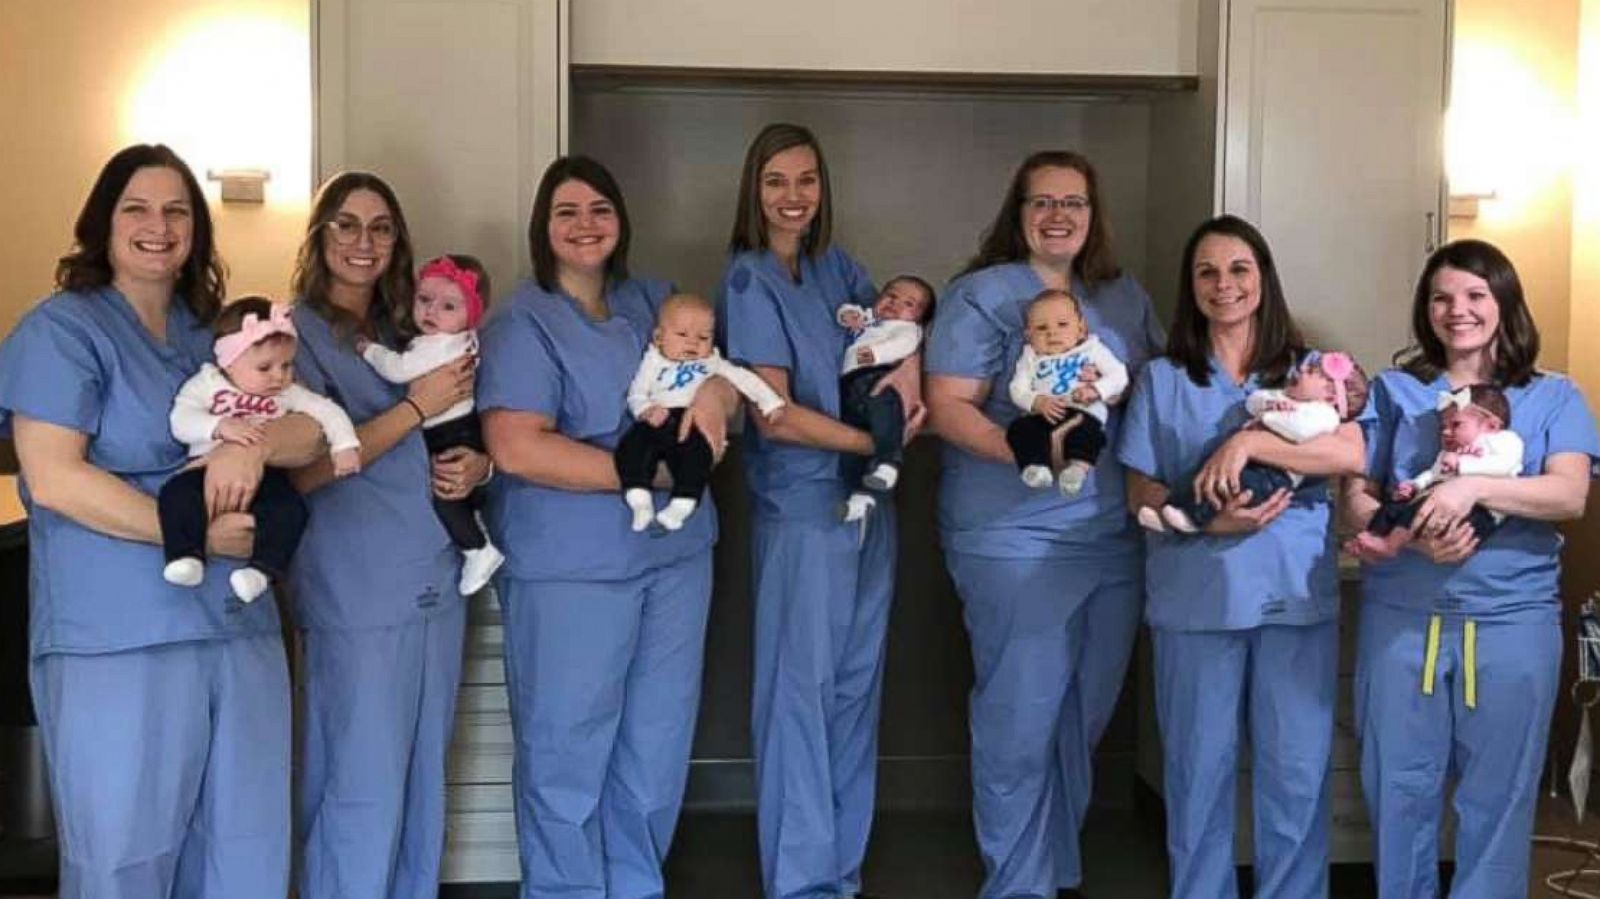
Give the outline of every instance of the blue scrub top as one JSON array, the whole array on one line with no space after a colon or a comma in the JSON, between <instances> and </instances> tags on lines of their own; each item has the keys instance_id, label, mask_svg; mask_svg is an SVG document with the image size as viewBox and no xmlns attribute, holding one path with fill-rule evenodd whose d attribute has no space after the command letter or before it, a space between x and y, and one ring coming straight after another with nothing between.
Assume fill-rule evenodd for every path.
<instances>
[{"instance_id":1,"label":"blue scrub top","mask_svg":"<svg viewBox=\"0 0 1600 899\"><path fill-rule=\"evenodd\" d=\"M187 449L170 435L169 412L180 386L211 358L212 335L178 298L169 303L165 342L154 340L120 292L107 286L87 293L59 292L29 312L0 347L0 433L11 437L13 414L87 434L87 461L150 496L187 462ZM273 603L241 604L232 594L226 575L241 564L237 559L209 563L199 588L178 587L163 580L164 557L160 546L107 536L33 503L23 480L23 500L29 512L30 566L30 652L33 657L52 652L101 653L178 642L274 632L279 628Z\"/></svg>"},{"instance_id":2,"label":"blue scrub top","mask_svg":"<svg viewBox=\"0 0 1600 899\"><path fill-rule=\"evenodd\" d=\"M940 497L940 527L947 549L995 558L1103 559L1109 556L1130 556L1138 551L1137 529L1127 514L1123 469L1111 452L1103 453L1079 496L1068 500L1054 490L1035 490L1022 483L1015 466L982 459L952 445L946 445ZM991 386L982 407L985 416L1003 428L1022 413L1010 399L1007 386L1026 343L1023 335L1027 305L1045 286L1026 263L1010 263L976 271L954 280L939 301L927 348L926 373L986 380ZM1149 358L1161 351L1166 338L1146 292L1132 277L1123 276L1090 289L1075 277L1070 288L1082 306L1089 329L1128 367L1130 383ZM1106 427L1108 446L1114 446L1123 418L1121 404L1111 407Z\"/></svg>"},{"instance_id":3,"label":"blue scrub top","mask_svg":"<svg viewBox=\"0 0 1600 899\"><path fill-rule=\"evenodd\" d=\"M1220 537L1146 533L1147 622L1153 627L1175 630L1240 630L1265 625L1303 625L1334 619L1338 610L1337 559L1330 492L1324 479L1305 481L1284 513L1263 529L1248 535ZM1196 386L1183 367L1165 357L1149 362L1128 401L1117 455L1124 465L1174 490L1191 478L1220 445L1249 420L1245 399L1261 385L1254 374L1239 385L1212 360L1209 386Z\"/></svg>"},{"instance_id":4,"label":"blue scrub top","mask_svg":"<svg viewBox=\"0 0 1600 899\"><path fill-rule=\"evenodd\" d=\"M455 586L459 570L459 555L432 508L430 461L421 429L414 429L383 455L365 465L358 474L334 480L306 497L311 516L289 572L299 626L316 629L351 629L395 626L434 615L461 601ZM340 336L330 322L304 303L297 303L292 314L299 336L295 370L300 384L342 405L357 426L391 409L406 396L406 385L389 384L356 353L352 340Z\"/></svg>"},{"instance_id":5,"label":"blue scrub top","mask_svg":"<svg viewBox=\"0 0 1600 899\"><path fill-rule=\"evenodd\" d=\"M1553 523L1510 516L1460 565L1437 565L1418 552L1406 550L1392 560L1363 567L1363 598L1414 611L1454 613L1514 622L1554 621L1559 613L1558 589L1561 536ZM1438 396L1451 388L1445 376L1426 384L1401 370L1389 370L1377 377L1369 405L1375 412L1367 436L1369 477L1387 494L1402 481L1414 477L1431 466L1440 450ZM1511 407L1511 428L1525 441L1523 476L1542 474L1549 456L1566 452L1587 454L1593 465L1600 452L1596 423L1579 389L1565 375L1539 373L1525 386L1504 388Z\"/></svg>"},{"instance_id":6,"label":"blue scrub top","mask_svg":"<svg viewBox=\"0 0 1600 899\"><path fill-rule=\"evenodd\" d=\"M791 277L785 265L769 250L739 252L730 261L719 292L718 325L728 359L749 366L770 366L788 370L791 397L799 404L837 419L840 415L840 372L850 333L836 321L838 307L848 302L870 306L877 293L864 268L839 247L833 245L818 257L801 256L799 281ZM840 453L768 440L755 427L744 429L746 473L759 515L806 518L832 515L845 487L839 472Z\"/></svg>"},{"instance_id":7,"label":"blue scrub top","mask_svg":"<svg viewBox=\"0 0 1600 899\"><path fill-rule=\"evenodd\" d=\"M606 298L612 317L594 322L567 294L547 291L530 279L494 307L479 333L480 365L477 375L477 404L480 411L499 409L536 413L552 420L562 435L612 452L632 421L625 403L627 391L652 336L659 305L671 291L665 282L627 280L609 286ZM636 577L708 549L715 542L717 514L708 492L680 532L631 531L631 512L617 492L579 492L546 486L502 474L492 481L485 520L497 546L505 552L510 576L532 580L620 580ZM657 491L657 506L666 502L665 492Z\"/></svg>"}]
</instances>

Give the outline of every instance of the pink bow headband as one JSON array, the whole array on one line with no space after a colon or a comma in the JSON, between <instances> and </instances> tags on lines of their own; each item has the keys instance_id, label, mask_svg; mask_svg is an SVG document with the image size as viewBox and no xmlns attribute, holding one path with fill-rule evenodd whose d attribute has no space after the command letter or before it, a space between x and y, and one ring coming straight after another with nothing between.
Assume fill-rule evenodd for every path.
<instances>
[{"instance_id":1,"label":"pink bow headband","mask_svg":"<svg viewBox=\"0 0 1600 899\"><path fill-rule=\"evenodd\" d=\"M1355 372L1355 362L1348 354L1341 352L1329 352L1325 353L1313 351L1306 358L1302 366L1317 365L1333 384L1335 393L1335 406L1341 419L1348 417L1349 411L1348 406L1349 400L1345 381Z\"/></svg>"},{"instance_id":2,"label":"pink bow headband","mask_svg":"<svg viewBox=\"0 0 1600 899\"><path fill-rule=\"evenodd\" d=\"M269 337L278 334L283 334L293 338L298 336L290 314L290 306L282 304L273 304L269 317L265 319L254 313L245 314L239 331L219 338L214 342L214 353L218 365L223 368L228 367L249 348Z\"/></svg>"},{"instance_id":3,"label":"pink bow headband","mask_svg":"<svg viewBox=\"0 0 1600 899\"><path fill-rule=\"evenodd\" d=\"M418 282L433 277L442 278L455 284L460 290L467 303L467 323L469 328L476 328L481 320L483 313L484 303L478 289L479 277L477 273L457 265L449 256L443 256L426 263L418 274Z\"/></svg>"}]
</instances>

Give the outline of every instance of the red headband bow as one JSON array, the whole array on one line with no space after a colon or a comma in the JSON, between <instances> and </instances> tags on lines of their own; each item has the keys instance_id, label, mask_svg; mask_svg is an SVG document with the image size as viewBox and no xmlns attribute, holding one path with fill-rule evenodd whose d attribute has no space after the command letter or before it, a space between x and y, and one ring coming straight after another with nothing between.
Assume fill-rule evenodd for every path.
<instances>
[{"instance_id":1,"label":"red headband bow","mask_svg":"<svg viewBox=\"0 0 1600 899\"><path fill-rule=\"evenodd\" d=\"M467 307L467 322L469 328L476 328L481 320L485 303L478 290L479 275L475 272L457 265L449 256L443 256L426 263L417 276L419 281L434 277L445 279L457 285L466 301Z\"/></svg>"}]
</instances>

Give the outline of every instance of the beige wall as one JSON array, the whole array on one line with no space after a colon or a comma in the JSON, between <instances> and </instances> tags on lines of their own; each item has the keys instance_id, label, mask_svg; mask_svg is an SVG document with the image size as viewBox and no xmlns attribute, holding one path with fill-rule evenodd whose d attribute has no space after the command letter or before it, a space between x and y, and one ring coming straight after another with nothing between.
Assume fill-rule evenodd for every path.
<instances>
[{"instance_id":1,"label":"beige wall","mask_svg":"<svg viewBox=\"0 0 1600 899\"><path fill-rule=\"evenodd\" d=\"M222 253L230 268L229 295L254 292L284 295L310 194L309 0L6 0L0 4L0 107L8 124L0 132L0 153L8 174L0 180L0 209L7 210L0 242L0 333L8 332L20 314L49 292L55 260L69 248L74 218L100 166L118 148L138 140L169 142L203 178L205 167L248 164L255 153L274 171L267 204L247 206L217 202L214 185L208 185ZM205 78L185 77L212 60L221 60ZM218 98L197 106L194 95ZM252 135L252 120L264 130Z\"/></svg>"},{"instance_id":2,"label":"beige wall","mask_svg":"<svg viewBox=\"0 0 1600 899\"><path fill-rule=\"evenodd\" d=\"M1575 116L1578 63L1577 40L1580 0L1456 0L1451 122L1452 168L1461 168L1456 153L1464 144L1498 197L1482 202L1478 218L1450 220L1450 238L1477 237L1498 245L1516 264L1544 343L1541 363L1556 370L1567 367L1572 265L1572 186L1571 123Z\"/></svg>"}]
</instances>

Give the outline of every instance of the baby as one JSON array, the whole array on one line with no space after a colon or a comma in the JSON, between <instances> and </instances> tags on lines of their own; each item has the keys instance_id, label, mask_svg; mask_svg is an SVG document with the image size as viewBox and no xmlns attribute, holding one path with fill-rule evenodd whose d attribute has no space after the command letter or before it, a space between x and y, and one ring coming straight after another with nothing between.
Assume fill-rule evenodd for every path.
<instances>
[{"instance_id":1,"label":"baby","mask_svg":"<svg viewBox=\"0 0 1600 899\"><path fill-rule=\"evenodd\" d=\"M886 283L870 310L848 302L837 309L836 319L852 336L844 355L840 383L841 421L871 434L875 450L869 460L849 453L841 457L841 474L847 483L859 484L842 506L841 517L846 521L861 521L876 504L875 495L894 489L903 460L905 414L899 394L890 388L873 395L879 381L920 348L924 323L929 319L935 300L934 290L925 280L911 275L899 275Z\"/></svg>"},{"instance_id":2,"label":"baby","mask_svg":"<svg viewBox=\"0 0 1600 899\"><path fill-rule=\"evenodd\" d=\"M1008 391L1013 402L1024 414L1007 426L1006 437L1023 480L1030 488L1043 489L1055 483L1063 496L1074 497L1080 492L1106 443L1105 428L1109 404L1117 402L1128 386L1127 369L1087 327L1079 301L1066 290L1044 289L1027 307L1024 330L1026 345L1016 363ZM1058 475L1051 468L1051 444L1058 432L1062 433L1062 451L1065 462Z\"/></svg>"},{"instance_id":3,"label":"baby","mask_svg":"<svg viewBox=\"0 0 1600 899\"><path fill-rule=\"evenodd\" d=\"M173 437L189 446L190 466L164 483L157 498L166 564L162 573L167 582L186 587L198 586L204 579L205 539L209 522L204 502L204 457L220 444L257 445L265 438L262 423L301 411L319 423L331 447L335 476L351 475L360 469L359 441L348 415L335 403L293 382L297 335L287 306L279 306L262 297L246 297L224 307L215 322L214 364L208 363L182 386L174 401L169 420ZM229 582L237 598L248 604L266 591L272 578L283 576L302 535L308 515L306 505L282 469L265 468L248 511L255 517L254 545L246 566L231 573Z\"/></svg>"},{"instance_id":4,"label":"baby","mask_svg":"<svg viewBox=\"0 0 1600 899\"><path fill-rule=\"evenodd\" d=\"M724 360L713 346L714 314L712 304L697 295L674 294L661 304L652 338L627 394L627 406L635 421L615 447L614 462L622 485L624 501L632 512L632 531L644 531L653 520L669 532L679 530L696 508L707 483L714 458L712 448L697 430L681 442L678 433L684 411L692 402L700 386L711 377L722 377L753 403L769 421L778 421L785 403L757 374ZM659 463L664 463L672 477L671 500L657 514L650 488Z\"/></svg>"},{"instance_id":5,"label":"baby","mask_svg":"<svg viewBox=\"0 0 1600 899\"><path fill-rule=\"evenodd\" d=\"M1341 423L1357 417L1365 406L1369 389L1367 376L1357 363L1344 352L1309 352L1291 373L1286 388L1256 390L1247 397L1246 408L1253 418L1245 427L1265 429L1292 443L1304 443L1320 435L1333 433ZM1210 503L1191 496L1192 489L1185 484L1159 512L1151 507L1141 508L1136 515L1140 525L1159 533L1167 527L1189 535L1204 529L1219 513ZM1251 493L1250 507L1266 501L1280 490L1295 490L1304 479L1300 474L1260 463L1248 463L1240 474L1241 490Z\"/></svg>"},{"instance_id":6,"label":"baby","mask_svg":"<svg viewBox=\"0 0 1600 899\"><path fill-rule=\"evenodd\" d=\"M1475 384L1439 395L1441 450L1430 469L1398 485L1355 541L1359 546L1386 556L1393 555L1414 537L1411 528L1422 498L1431 487L1456 476L1517 477L1522 471L1524 444L1520 436L1509 428L1512 411L1502 390L1487 384ZM1476 504L1466 520L1479 541L1493 532L1505 517Z\"/></svg>"},{"instance_id":7,"label":"baby","mask_svg":"<svg viewBox=\"0 0 1600 899\"><path fill-rule=\"evenodd\" d=\"M405 384L447 363L477 351L476 328L482 319L490 290L489 275L479 260L469 255L451 254L431 260L420 269L410 316L410 325L417 333L400 353L376 343L363 344L362 356L387 382ZM463 498L450 500L433 497L435 513L464 557L458 591L470 596L484 587L505 559L503 555L489 540L479 519L486 491L480 486ZM471 396L423 422L423 436L430 457L458 447L485 453L481 423Z\"/></svg>"}]
</instances>

